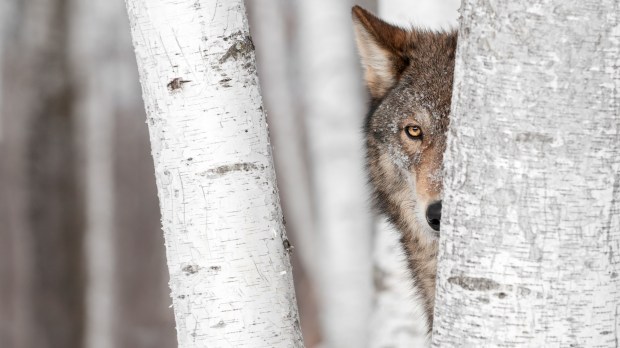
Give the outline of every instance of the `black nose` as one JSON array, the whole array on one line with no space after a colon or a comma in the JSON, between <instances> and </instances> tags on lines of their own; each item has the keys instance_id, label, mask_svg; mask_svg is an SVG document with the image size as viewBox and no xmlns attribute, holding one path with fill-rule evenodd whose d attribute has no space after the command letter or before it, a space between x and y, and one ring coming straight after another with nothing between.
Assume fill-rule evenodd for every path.
<instances>
[{"instance_id":1,"label":"black nose","mask_svg":"<svg viewBox=\"0 0 620 348\"><path fill-rule=\"evenodd\" d=\"M433 230L438 231L440 230L441 212L442 207L442 203L441 201L437 201L428 206L426 213L426 218L428 223Z\"/></svg>"}]
</instances>

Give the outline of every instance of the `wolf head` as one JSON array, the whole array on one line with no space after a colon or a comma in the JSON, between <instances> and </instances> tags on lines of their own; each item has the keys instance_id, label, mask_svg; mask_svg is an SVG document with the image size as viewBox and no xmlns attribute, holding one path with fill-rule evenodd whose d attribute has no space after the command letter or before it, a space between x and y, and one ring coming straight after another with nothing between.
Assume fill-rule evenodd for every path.
<instances>
[{"instance_id":1,"label":"wolf head","mask_svg":"<svg viewBox=\"0 0 620 348\"><path fill-rule=\"evenodd\" d=\"M367 138L368 162L372 184L376 190L379 206L397 224L420 233L422 238L435 239L440 228L440 210L442 186L442 164L451 102L456 34L404 29L388 24L358 6L353 8L356 39L364 70L366 83L372 99L370 112L366 121L365 129Z\"/></svg>"},{"instance_id":2,"label":"wolf head","mask_svg":"<svg viewBox=\"0 0 620 348\"><path fill-rule=\"evenodd\" d=\"M437 241L440 229L442 185L442 167L451 101L455 54L457 38L456 32L446 33L417 30L409 30L388 24L360 7L353 7L353 16L356 39L364 71L365 81L371 96L371 107L365 123L368 168L378 207L400 230L410 266L427 305L427 312L431 317L434 299Z\"/></svg>"}]
</instances>

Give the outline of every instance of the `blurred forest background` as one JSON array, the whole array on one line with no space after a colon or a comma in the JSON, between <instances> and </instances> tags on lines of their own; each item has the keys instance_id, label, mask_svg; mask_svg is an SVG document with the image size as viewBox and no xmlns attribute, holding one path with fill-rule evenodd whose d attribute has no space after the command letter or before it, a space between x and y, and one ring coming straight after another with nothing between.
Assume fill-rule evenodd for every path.
<instances>
[{"instance_id":1,"label":"blurred forest background","mask_svg":"<svg viewBox=\"0 0 620 348\"><path fill-rule=\"evenodd\" d=\"M152 160L135 59L123 0L3 0L0 9L0 348L41 348L176 347L176 341ZM396 233L384 227L371 213L363 164L362 122L366 111L366 97L353 38L350 9L354 2L399 24L454 28L457 17L458 0L373 0L357 1L311 0L247 0L247 6L268 118L287 230L295 248L292 259L305 346L354 347L417 344L424 341L423 318L416 311L399 252Z\"/></svg>"}]
</instances>

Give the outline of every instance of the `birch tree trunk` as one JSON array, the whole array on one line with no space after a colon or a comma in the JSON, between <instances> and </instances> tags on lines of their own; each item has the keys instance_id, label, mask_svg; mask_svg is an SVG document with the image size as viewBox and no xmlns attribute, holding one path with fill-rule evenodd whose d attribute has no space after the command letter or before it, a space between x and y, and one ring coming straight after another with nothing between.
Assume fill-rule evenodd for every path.
<instances>
[{"instance_id":1,"label":"birch tree trunk","mask_svg":"<svg viewBox=\"0 0 620 348\"><path fill-rule=\"evenodd\" d=\"M112 56L117 40L113 32L102 28L117 28L123 17L122 2L105 0L96 1L86 0L73 1L70 11L71 28L71 65L75 71L77 88L82 91L76 101L76 113L80 115L79 121L82 155L84 166L82 174L84 178L86 211L85 241L84 246L87 271L87 286L85 290L85 306L86 318L84 346L88 348L108 348L119 347L114 329L116 306L116 279L115 272L117 256L114 245L114 214L113 155L112 136L115 102L114 98L115 86L119 84L114 69L119 62Z\"/></svg>"},{"instance_id":2,"label":"birch tree trunk","mask_svg":"<svg viewBox=\"0 0 620 348\"><path fill-rule=\"evenodd\" d=\"M433 339L434 347L617 347L620 328L620 56L620 4L614 0L492 2L480 0L467 0L463 4L449 140L445 158L445 186Z\"/></svg>"},{"instance_id":3,"label":"birch tree trunk","mask_svg":"<svg viewBox=\"0 0 620 348\"><path fill-rule=\"evenodd\" d=\"M302 347L299 325L288 254L290 247L283 227L267 130L255 68L255 60L242 1L201 0L190 4L169 0L156 1L128 0L127 5L148 119L170 273L179 347Z\"/></svg>"},{"instance_id":4,"label":"birch tree trunk","mask_svg":"<svg viewBox=\"0 0 620 348\"><path fill-rule=\"evenodd\" d=\"M368 343L368 328L372 304L371 248L372 232L372 219L369 211L366 180L363 170L361 127L365 111L363 90L353 38L350 11L352 3L348 1L318 0L298 1L299 38L299 68L303 83L302 95L309 140L309 146L315 202L317 241L317 288L324 345L328 347L365 347Z\"/></svg>"}]
</instances>

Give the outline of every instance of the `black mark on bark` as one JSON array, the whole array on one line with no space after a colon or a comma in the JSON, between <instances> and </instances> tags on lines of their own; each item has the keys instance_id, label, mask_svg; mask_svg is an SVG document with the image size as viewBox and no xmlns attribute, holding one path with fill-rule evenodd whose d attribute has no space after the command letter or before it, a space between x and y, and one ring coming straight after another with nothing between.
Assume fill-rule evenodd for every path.
<instances>
[{"instance_id":1,"label":"black mark on bark","mask_svg":"<svg viewBox=\"0 0 620 348\"><path fill-rule=\"evenodd\" d=\"M496 294L495 294L499 299L503 299L508 296L505 292L500 292Z\"/></svg>"},{"instance_id":2,"label":"black mark on bark","mask_svg":"<svg viewBox=\"0 0 620 348\"><path fill-rule=\"evenodd\" d=\"M175 78L168 83L167 86L170 91L174 91L180 89L184 83L191 82L191 80L183 80L182 78L178 77L176 78Z\"/></svg>"},{"instance_id":3,"label":"black mark on bark","mask_svg":"<svg viewBox=\"0 0 620 348\"><path fill-rule=\"evenodd\" d=\"M456 285L466 290L473 291L486 291L495 290L499 288L500 284L492 280L484 278L480 278L464 277L456 276L458 277L450 277L448 280L449 283Z\"/></svg>"},{"instance_id":4,"label":"black mark on bark","mask_svg":"<svg viewBox=\"0 0 620 348\"><path fill-rule=\"evenodd\" d=\"M292 253L294 249L294 246L290 243L288 239L284 239L283 244L284 248L288 253Z\"/></svg>"},{"instance_id":5,"label":"black mark on bark","mask_svg":"<svg viewBox=\"0 0 620 348\"><path fill-rule=\"evenodd\" d=\"M231 81L231 78L225 78L219 81L220 85L222 85L224 87L230 87L232 86L228 83Z\"/></svg>"},{"instance_id":6,"label":"black mark on bark","mask_svg":"<svg viewBox=\"0 0 620 348\"><path fill-rule=\"evenodd\" d=\"M197 273L199 270L199 266L197 265L187 265L182 268L182 271L188 275Z\"/></svg>"},{"instance_id":7,"label":"black mark on bark","mask_svg":"<svg viewBox=\"0 0 620 348\"><path fill-rule=\"evenodd\" d=\"M234 40L229 48L225 54L220 58L219 62L221 64L232 58L235 60L239 60L239 58L243 58L248 59L254 50L254 45L250 36L246 36L239 40Z\"/></svg>"},{"instance_id":8,"label":"black mark on bark","mask_svg":"<svg viewBox=\"0 0 620 348\"><path fill-rule=\"evenodd\" d=\"M260 165L257 165L253 163L246 162L237 163L233 164L220 166L202 173L202 175L213 176L217 177L225 175L232 172L236 172L243 171L247 172L255 170L264 169L264 166Z\"/></svg>"}]
</instances>

